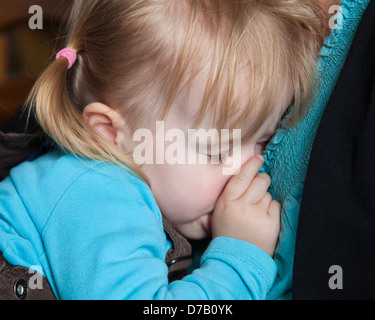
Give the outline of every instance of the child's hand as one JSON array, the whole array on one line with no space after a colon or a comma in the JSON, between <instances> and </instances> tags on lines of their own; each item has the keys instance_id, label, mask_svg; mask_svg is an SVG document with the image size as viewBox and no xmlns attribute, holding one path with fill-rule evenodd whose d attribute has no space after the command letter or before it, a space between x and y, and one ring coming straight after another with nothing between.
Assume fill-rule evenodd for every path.
<instances>
[{"instance_id":1,"label":"child's hand","mask_svg":"<svg viewBox=\"0 0 375 320\"><path fill-rule=\"evenodd\" d=\"M244 165L238 175L232 177L218 201L213 214L212 221L212 231L213 237L225 236L249 242L258 247L267 253L272 257L275 250L280 230L280 225L281 207L280 203L272 199L271 195L267 191L271 181L270 177L265 173L257 174L263 163L262 157L252 157L249 162Z\"/></svg>"}]
</instances>

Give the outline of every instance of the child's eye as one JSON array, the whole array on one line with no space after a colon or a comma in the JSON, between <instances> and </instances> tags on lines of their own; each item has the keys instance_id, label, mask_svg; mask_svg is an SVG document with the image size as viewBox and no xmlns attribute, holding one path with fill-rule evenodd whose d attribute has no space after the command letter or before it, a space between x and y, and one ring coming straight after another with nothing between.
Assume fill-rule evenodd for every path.
<instances>
[{"instance_id":1,"label":"child's eye","mask_svg":"<svg viewBox=\"0 0 375 320\"><path fill-rule=\"evenodd\" d=\"M225 163L226 160L228 156L228 154L224 153L225 154L221 154L215 155L207 154L207 156L210 160L210 163L213 164L220 164Z\"/></svg>"},{"instance_id":2,"label":"child's eye","mask_svg":"<svg viewBox=\"0 0 375 320\"><path fill-rule=\"evenodd\" d=\"M219 155L215 155L207 154L207 156L210 161L210 163L215 164L219 164L221 161L221 156Z\"/></svg>"}]
</instances>

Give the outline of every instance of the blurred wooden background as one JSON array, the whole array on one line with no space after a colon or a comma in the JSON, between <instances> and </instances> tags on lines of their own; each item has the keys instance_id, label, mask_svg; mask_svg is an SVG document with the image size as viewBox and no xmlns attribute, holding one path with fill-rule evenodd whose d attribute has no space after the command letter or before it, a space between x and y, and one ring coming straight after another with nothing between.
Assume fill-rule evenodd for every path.
<instances>
[{"instance_id":1,"label":"blurred wooden background","mask_svg":"<svg viewBox=\"0 0 375 320\"><path fill-rule=\"evenodd\" d=\"M67 18L72 0L0 0L0 125L4 123L24 102L33 84L40 73L51 60L56 53L56 50L62 45L61 38L63 28ZM43 30L33 30L29 28L29 19L34 15L29 13L29 8L33 5L39 5L43 11Z\"/></svg>"}]
</instances>

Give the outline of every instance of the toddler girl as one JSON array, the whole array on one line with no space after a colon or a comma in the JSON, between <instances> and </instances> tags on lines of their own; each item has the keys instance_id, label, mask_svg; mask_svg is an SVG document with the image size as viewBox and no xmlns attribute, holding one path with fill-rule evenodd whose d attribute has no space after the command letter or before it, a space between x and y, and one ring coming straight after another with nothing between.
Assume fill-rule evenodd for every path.
<instances>
[{"instance_id":1,"label":"toddler girl","mask_svg":"<svg viewBox=\"0 0 375 320\"><path fill-rule=\"evenodd\" d=\"M280 206L267 191L271 179L259 171L263 163L262 151L276 130L282 117L294 103L293 113L288 119L291 124L300 119L309 96L320 39L320 26L314 1L257 0L249 1L210 0L79 0L74 3L68 27L67 45L39 78L30 96L29 105L44 131L56 144L56 149L32 161L26 162L12 170L10 176L0 184L0 250L8 263L36 270L47 278L57 298L62 299L264 299L278 272L273 257L280 227ZM200 268L172 283L172 273L189 267L191 252L187 239L203 239L209 236L213 239L202 257ZM193 129L220 133L202 141L183 139L192 136ZM240 170L233 171L232 176L223 173L231 157L239 159ZM178 128L179 135L167 135L161 145L160 130L171 132ZM152 155L143 162L135 161L136 151L141 149L140 156ZM236 140L234 130L241 133L241 141ZM139 129L146 133L139 138Z\"/></svg>"}]
</instances>

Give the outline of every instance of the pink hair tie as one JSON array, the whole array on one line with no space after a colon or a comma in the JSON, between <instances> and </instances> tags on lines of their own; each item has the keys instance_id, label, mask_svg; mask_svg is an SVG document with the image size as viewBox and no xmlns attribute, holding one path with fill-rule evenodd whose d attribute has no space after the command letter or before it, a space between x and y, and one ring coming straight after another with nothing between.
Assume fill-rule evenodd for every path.
<instances>
[{"instance_id":1,"label":"pink hair tie","mask_svg":"<svg viewBox=\"0 0 375 320\"><path fill-rule=\"evenodd\" d=\"M57 61L60 57L63 57L67 59L68 61L68 69L70 69L73 65L75 62L77 58L77 56L76 52L72 49L68 48L65 48L63 49L57 53L56 58Z\"/></svg>"}]
</instances>

